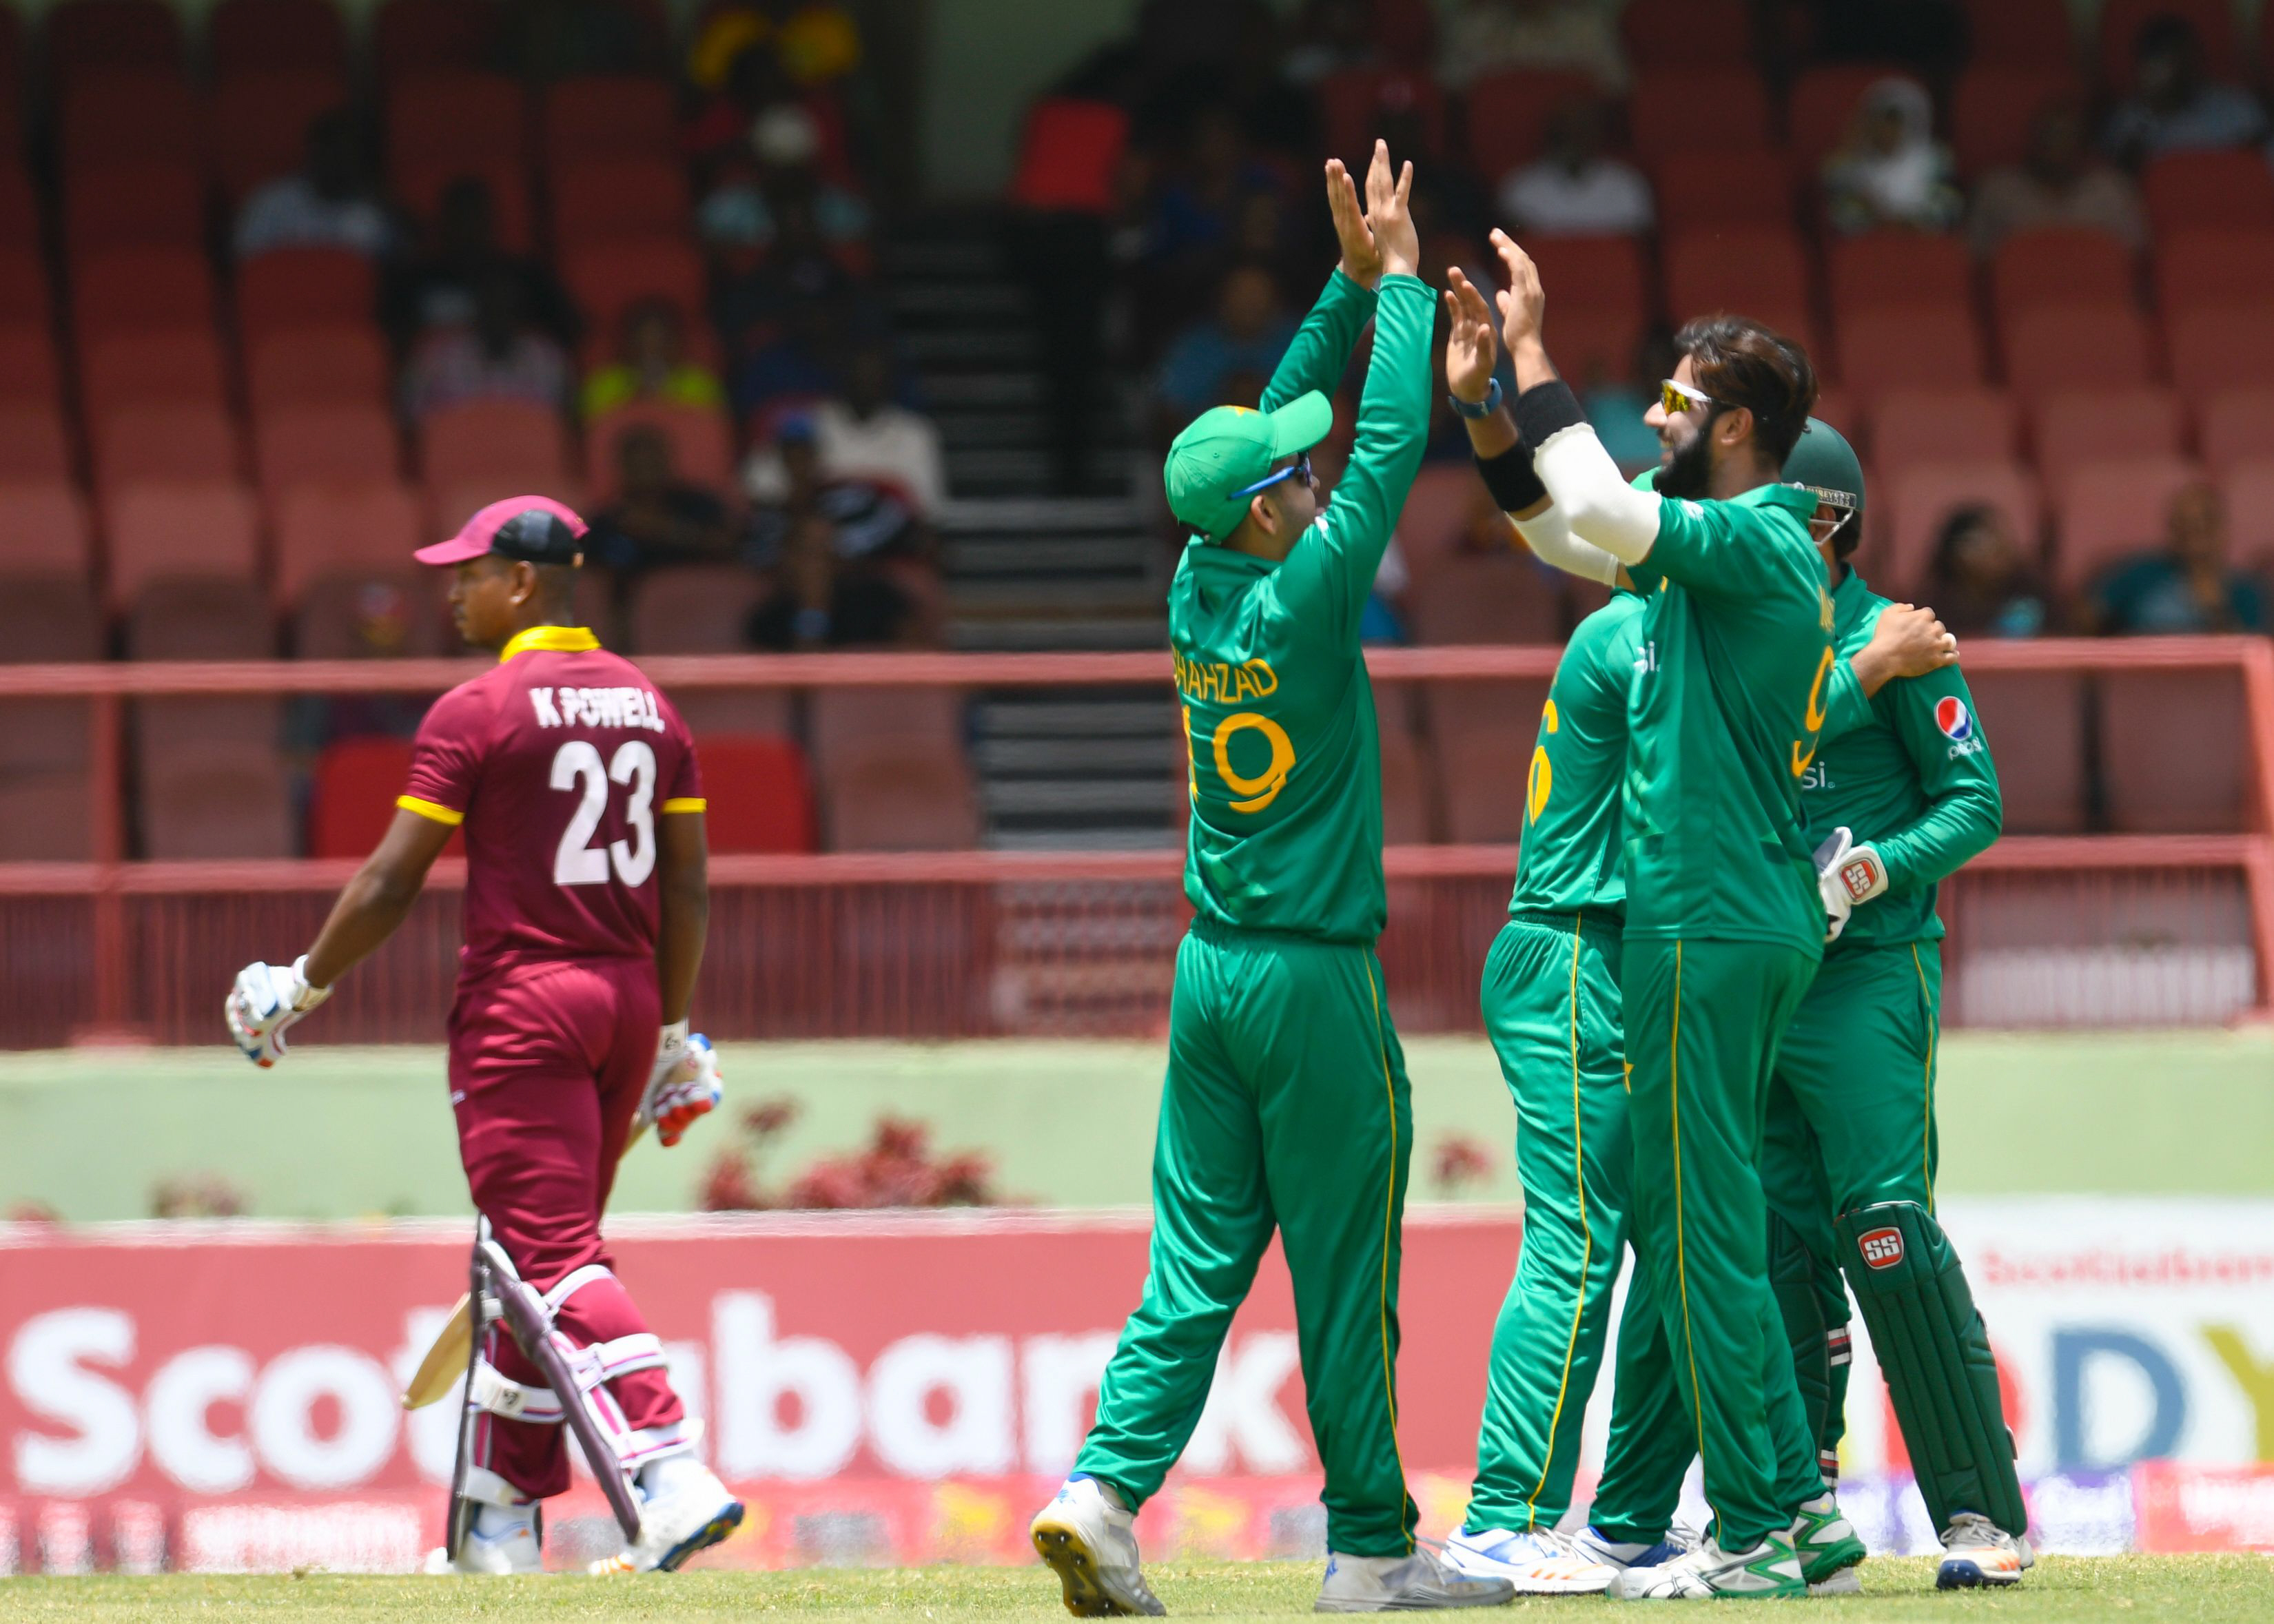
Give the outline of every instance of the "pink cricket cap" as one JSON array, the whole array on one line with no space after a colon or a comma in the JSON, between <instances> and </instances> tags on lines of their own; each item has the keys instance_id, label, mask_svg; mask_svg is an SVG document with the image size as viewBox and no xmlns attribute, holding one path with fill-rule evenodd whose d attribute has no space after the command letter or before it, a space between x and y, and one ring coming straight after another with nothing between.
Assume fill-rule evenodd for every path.
<instances>
[{"instance_id":1,"label":"pink cricket cap","mask_svg":"<svg viewBox=\"0 0 2274 1624\"><path fill-rule=\"evenodd\" d=\"M540 564L573 565L579 561L587 525L572 509L557 501L539 495L511 497L486 506L472 515L451 539L416 550L414 556L421 564L451 566L488 554Z\"/></svg>"}]
</instances>

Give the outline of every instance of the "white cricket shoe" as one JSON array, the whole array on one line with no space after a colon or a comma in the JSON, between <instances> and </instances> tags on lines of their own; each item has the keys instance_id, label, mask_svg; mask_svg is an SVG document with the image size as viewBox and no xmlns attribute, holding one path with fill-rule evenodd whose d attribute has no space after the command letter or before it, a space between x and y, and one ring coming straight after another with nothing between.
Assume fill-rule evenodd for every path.
<instances>
[{"instance_id":1,"label":"white cricket shoe","mask_svg":"<svg viewBox=\"0 0 2274 1624\"><path fill-rule=\"evenodd\" d=\"M1938 1567L1937 1589L2011 1586L2019 1583L2024 1571L2035 1562L2028 1540L2010 1535L1983 1515L1971 1512L1959 1512L1942 1536L1943 1553Z\"/></svg>"},{"instance_id":2,"label":"white cricket shoe","mask_svg":"<svg viewBox=\"0 0 2274 1624\"><path fill-rule=\"evenodd\" d=\"M1457 1572L1472 1578L1495 1578L1509 1581L1517 1595L1593 1594L1606 1590L1620 1570L1577 1551L1570 1540L1552 1530L1489 1530L1473 1532L1463 1529L1446 1541L1443 1560Z\"/></svg>"},{"instance_id":3,"label":"white cricket shoe","mask_svg":"<svg viewBox=\"0 0 2274 1624\"><path fill-rule=\"evenodd\" d=\"M1720 1598L1800 1598L1808 1595L1808 1586L1788 1534L1778 1530L1749 1552L1726 1553L1710 1538L1698 1548L1660 1566L1630 1568L1618 1575L1608 1593L1622 1600L1706 1599Z\"/></svg>"},{"instance_id":4,"label":"white cricket shoe","mask_svg":"<svg viewBox=\"0 0 2274 1624\"><path fill-rule=\"evenodd\" d=\"M1314 1606L1314 1613L1330 1613L1433 1610L1500 1605L1513 1600L1516 1590L1504 1577L1468 1577L1425 1548L1407 1556L1365 1557L1329 1552L1321 1592Z\"/></svg>"},{"instance_id":5,"label":"white cricket shoe","mask_svg":"<svg viewBox=\"0 0 2274 1624\"><path fill-rule=\"evenodd\" d=\"M1830 1492L1802 1504L1789 1531L1811 1595L1860 1594L1862 1587L1857 1568L1867 1555L1866 1546L1838 1506L1834 1493Z\"/></svg>"},{"instance_id":6,"label":"white cricket shoe","mask_svg":"<svg viewBox=\"0 0 2274 1624\"><path fill-rule=\"evenodd\" d=\"M1065 1608L1076 1617L1165 1615L1165 1609L1145 1584L1133 1527L1134 1515L1109 1487L1094 1477L1070 1479L1030 1523L1030 1537L1037 1553L1060 1580Z\"/></svg>"},{"instance_id":7,"label":"white cricket shoe","mask_svg":"<svg viewBox=\"0 0 2274 1624\"><path fill-rule=\"evenodd\" d=\"M724 1541L742 1522L746 1508L707 1467L689 1454L651 1462L638 1473L637 1486L642 1498L640 1538L616 1555L591 1562L589 1571L595 1575L676 1570L697 1553Z\"/></svg>"},{"instance_id":8,"label":"white cricket shoe","mask_svg":"<svg viewBox=\"0 0 2274 1624\"><path fill-rule=\"evenodd\" d=\"M533 1506L509 1507L479 1504L453 1561L444 1546L433 1549L425 1558L425 1571L430 1575L508 1575L539 1574L544 1571L540 1543L536 1533Z\"/></svg>"},{"instance_id":9,"label":"white cricket shoe","mask_svg":"<svg viewBox=\"0 0 2274 1624\"><path fill-rule=\"evenodd\" d=\"M1657 1567L1698 1549L1705 1539L1702 1531L1677 1523L1668 1528L1661 1540L1647 1545L1610 1540L1590 1524L1565 1538L1575 1554L1622 1573L1629 1568Z\"/></svg>"}]
</instances>

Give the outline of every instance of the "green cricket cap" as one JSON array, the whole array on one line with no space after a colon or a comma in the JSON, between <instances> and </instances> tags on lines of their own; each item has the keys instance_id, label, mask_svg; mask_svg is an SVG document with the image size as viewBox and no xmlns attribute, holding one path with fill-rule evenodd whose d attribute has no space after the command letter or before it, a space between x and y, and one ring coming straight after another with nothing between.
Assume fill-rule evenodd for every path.
<instances>
[{"instance_id":1,"label":"green cricket cap","mask_svg":"<svg viewBox=\"0 0 2274 1624\"><path fill-rule=\"evenodd\" d=\"M1179 521L1213 543L1236 530L1247 510L1249 498L1233 494L1269 477L1276 462L1314 447L1332 430L1334 408L1327 396L1314 390L1272 411L1224 405L1202 413L1174 440L1164 463L1163 477L1169 507Z\"/></svg>"},{"instance_id":2,"label":"green cricket cap","mask_svg":"<svg viewBox=\"0 0 2274 1624\"><path fill-rule=\"evenodd\" d=\"M1811 417L1781 469L1784 481L1803 486L1821 502L1861 515L1865 506L1865 486L1859 458L1843 435L1831 425Z\"/></svg>"}]
</instances>

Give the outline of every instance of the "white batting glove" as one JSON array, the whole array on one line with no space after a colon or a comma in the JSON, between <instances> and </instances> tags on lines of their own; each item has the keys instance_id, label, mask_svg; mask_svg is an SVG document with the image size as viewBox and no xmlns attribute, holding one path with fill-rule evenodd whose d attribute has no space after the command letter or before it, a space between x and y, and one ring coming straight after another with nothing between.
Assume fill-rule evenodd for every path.
<instances>
[{"instance_id":1,"label":"white batting glove","mask_svg":"<svg viewBox=\"0 0 2274 1624\"><path fill-rule=\"evenodd\" d=\"M636 1119L639 1124L654 1125L659 1143L668 1147L675 1146L696 1120L717 1108L723 1094L716 1053L705 1035L688 1033L689 1023L683 1020L662 1028L658 1054Z\"/></svg>"},{"instance_id":2,"label":"white batting glove","mask_svg":"<svg viewBox=\"0 0 2274 1624\"><path fill-rule=\"evenodd\" d=\"M1841 826L1820 845L1814 855L1820 892L1827 920L1826 944L1839 938L1855 907L1885 894L1890 883L1883 861L1873 845L1855 843L1850 830Z\"/></svg>"},{"instance_id":3,"label":"white batting glove","mask_svg":"<svg viewBox=\"0 0 2274 1624\"><path fill-rule=\"evenodd\" d=\"M329 996L331 989L312 986L305 977L305 954L287 968L257 961L241 971L225 1003L225 1020L233 1041L250 1061L265 1069L272 1066L287 1053L285 1030Z\"/></svg>"}]
</instances>

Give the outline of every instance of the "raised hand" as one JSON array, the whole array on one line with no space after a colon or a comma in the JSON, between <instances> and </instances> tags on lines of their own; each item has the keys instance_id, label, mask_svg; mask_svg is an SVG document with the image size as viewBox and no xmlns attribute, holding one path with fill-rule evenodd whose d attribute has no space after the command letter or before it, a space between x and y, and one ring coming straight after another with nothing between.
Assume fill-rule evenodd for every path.
<instances>
[{"instance_id":1,"label":"raised hand","mask_svg":"<svg viewBox=\"0 0 2274 1624\"><path fill-rule=\"evenodd\" d=\"M1447 382L1450 392L1464 401L1480 404L1487 396L1497 355L1493 312L1481 292L1457 266L1448 270L1449 289L1443 297L1450 323L1445 354Z\"/></svg>"},{"instance_id":2,"label":"raised hand","mask_svg":"<svg viewBox=\"0 0 2274 1624\"><path fill-rule=\"evenodd\" d=\"M1409 210L1412 170L1410 162L1394 173L1386 141L1377 139L1366 182L1366 222L1381 253L1383 274L1418 275L1419 252L1418 235Z\"/></svg>"},{"instance_id":3,"label":"raised hand","mask_svg":"<svg viewBox=\"0 0 2274 1624\"><path fill-rule=\"evenodd\" d=\"M1340 269L1348 279L1370 289L1375 287L1382 269L1382 259L1359 199L1355 184L1340 159L1329 159L1325 165L1327 195L1336 234L1341 249Z\"/></svg>"},{"instance_id":4,"label":"raised hand","mask_svg":"<svg viewBox=\"0 0 2274 1624\"><path fill-rule=\"evenodd\" d=\"M1502 260L1509 285L1496 295L1495 302L1502 319L1502 335L1513 357L1521 349L1540 344L1544 317L1545 297L1537 267L1525 252L1504 231L1495 228L1489 237Z\"/></svg>"}]
</instances>

